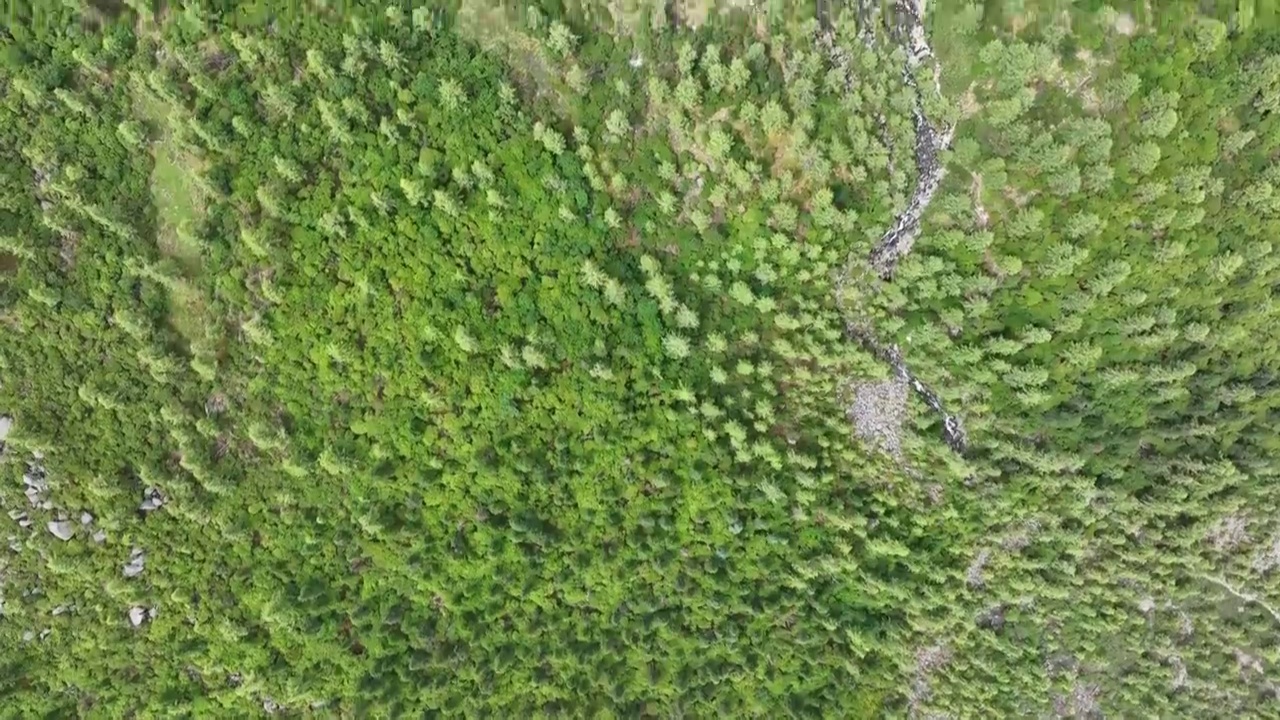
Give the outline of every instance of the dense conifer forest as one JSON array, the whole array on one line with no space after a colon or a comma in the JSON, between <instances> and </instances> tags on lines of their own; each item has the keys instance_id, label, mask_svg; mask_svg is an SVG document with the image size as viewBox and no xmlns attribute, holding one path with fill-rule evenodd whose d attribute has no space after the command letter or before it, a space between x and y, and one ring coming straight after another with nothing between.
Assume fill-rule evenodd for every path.
<instances>
[{"instance_id":1,"label":"dense conifer forest","mask_svg":"<svg viewBox=\"0 0 1280 720\"><path fill-rule=\"evenodd\" d=\"M0 710L2 717L1129 718L1280 717L1280 239L1280 3L1171 0L533 0L527 1L47 0L10 3L0 35Z\"/></svg>"}]
</instances>

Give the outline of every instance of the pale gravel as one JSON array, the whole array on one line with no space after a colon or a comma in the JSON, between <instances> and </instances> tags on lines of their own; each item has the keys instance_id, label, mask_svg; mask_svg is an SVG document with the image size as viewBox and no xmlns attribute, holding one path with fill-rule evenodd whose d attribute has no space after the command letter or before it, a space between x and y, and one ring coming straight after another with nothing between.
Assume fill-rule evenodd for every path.
<instances>
[{"instance_id":1,"label":"pale gravel","mask_svg":"<svg viewBox=\"0 0 1280 720\"><path fill-rule=\"evenodd\" d=\"M847 410L847 415L854 425L855 432L861 439L899 459L901 455L902 438L901 430L906 418L909 389L906 381L899 377L887 380L861 383L853 387L851 404Z\"/></svg>"}]
</instances>

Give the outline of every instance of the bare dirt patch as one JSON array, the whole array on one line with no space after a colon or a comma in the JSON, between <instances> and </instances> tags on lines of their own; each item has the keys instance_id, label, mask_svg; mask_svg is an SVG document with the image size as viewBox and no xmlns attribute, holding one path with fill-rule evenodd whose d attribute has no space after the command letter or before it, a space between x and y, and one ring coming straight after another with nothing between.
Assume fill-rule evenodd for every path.
<instances>
[{"instance_id":1,"label":"bare dirt patch","mask_svg":"<svg viewBox=\"0 0 1280 720\"><path fill-rule=\"evenodd\" d=\"M1118 13L1113 23L1113 29L1118 33L1125 36L1131 36L1136 32L1137 26L1133 16L1126 12Z\"/></svg>"},{"instance_id":2,"label":"bare dirt patch","mask_svg":"<svg viewBox=\"0 0 1280 720\"><path fill-rule=\"evenodd\" d=\"M982 107L976 96L975 89L977 83L971 83L959 100L959 108L963 118L968 118L973 116L980 112Z\"/></svg>"},{"instance_id":3,"label":"bare dirt patch","mask_svg":"<svg viewBox=\"0 0 1280 720\"><path fill-rule=\"evenodd\" d=\"M980 229L986 229L989 224L990 218L988 213L984 206L982 198L984 190L983 178L980 173L972 173L972 179L970 188L970 192L974 209L975 222Z\"/></svg>"}]
</instances>

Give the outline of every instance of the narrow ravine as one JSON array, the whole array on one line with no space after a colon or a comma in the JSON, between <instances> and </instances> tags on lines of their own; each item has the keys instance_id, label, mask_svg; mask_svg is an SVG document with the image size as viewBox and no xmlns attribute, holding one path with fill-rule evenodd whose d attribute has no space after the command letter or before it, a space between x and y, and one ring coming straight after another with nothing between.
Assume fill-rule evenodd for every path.
<instances>
[{"instance_id":1,"label":"narrow ravine","mask_svg":"<svg viewBox=\"0 0 1280 720\"><path fill-rule=\"evenodd\" d=\"M884 281L890 280L899 261L910 252L919 233L921 220L947 172L939 156L949 147L955 132L955 125L944 121L932 122L926 114L923 92L915 74L927 63L933 76L932 93L941 98L941 71L924 31L925 0L906 0L896 4L892 34L909 52L903 71L903 80L916 97L913 114L916 133L915 150L918 176L915 188L906 208L898 214L871 252L866 264ZM846 336L893 368L895 378L907 384L943 422L943 438L954 451L962 453L967 449L967 437L960 417L947 411L939 395L907 368L898 345L881 343L863 314L848 307L846 285L857 273L859 262L852 257L835 281L836 303L846 315ZM829 30L819 35L818 44L836 66L845 69L846 89L851 89L847 54L837 45ZM879 19L879 5L863 0L858 9L863 43L874 43L873 22Z\"/></svg>"},{"instance_id":2,"label":"narrow ravine","mask_svg":"<svg viewBox=\"0 0 1280 720\"><path fill-rule=\"evenodd\" d=\"M919 233L921 220L946 174L946 167L940 160L940 154L950 146L956 126L945 121L933 122L926 116L924 98L916 74L927 61L933 76L933 94L941 98L940 69L927 39L923 25L926 0L908 0L897 3L897 21L895 33L909 53L903 71L903 80L916 96L913 114L916 133L915 151L918 174L916 185L907 207L900 213L872 251L869 260L870 266L883 278L890 279L900 260L910 252Z\"/></svg>"}]
</instances>

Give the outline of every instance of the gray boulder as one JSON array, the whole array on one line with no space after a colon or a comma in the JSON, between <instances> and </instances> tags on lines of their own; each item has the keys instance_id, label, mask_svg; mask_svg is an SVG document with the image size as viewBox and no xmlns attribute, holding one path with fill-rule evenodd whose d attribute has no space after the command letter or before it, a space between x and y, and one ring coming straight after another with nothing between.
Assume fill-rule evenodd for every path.
<instances>
[{"instance_id":1,"label":"gray boulder","mask_svg":"<svg viewBox=\"0 0 1280 720\"><path fill-rule=\"evenodd\" d=\"M69 521L62 520L60 521L48 521L47 528L50 533L62 541L68 541L73 537L75 525Z\"/></svg>"}]
</instances>

